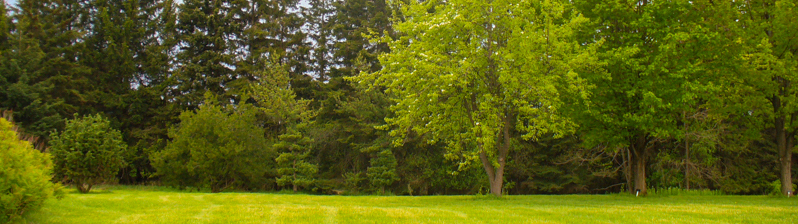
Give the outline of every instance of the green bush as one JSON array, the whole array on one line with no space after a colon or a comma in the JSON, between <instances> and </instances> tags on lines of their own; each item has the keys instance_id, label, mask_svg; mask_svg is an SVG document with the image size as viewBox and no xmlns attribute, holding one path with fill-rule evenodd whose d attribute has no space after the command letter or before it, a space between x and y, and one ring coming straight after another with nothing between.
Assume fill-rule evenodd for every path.
<instances>
[{"instance_id":1,"label":"green bush","mask_svg":"<svg viewBox=\"0 0 798 224\"><path fill-rule=\"evenodd\" d=\"M781 180L777 180L779 179L772 181L770 184L770 190L769 195L777 196L781 196L783 195L781 189L782 185ZM795 184L793 184L793 189L798 189L798 186Z\"/></svg>"},{"instance_id":2,"label":"green bush","mask_svg":"<svg viewBox=\"0 0 798 224\"><path fill-rule=\"evenodd\" d=\"M385 193L385 187L389 186L399 179L397 172L396 174L397 163L396 159L392 153L390 149L385 149L378 153L377 157L370 160L370 166L367 170L367 174L368 178L373 186L380 189L380 193L383 194Z\"/></svg>"},{"instance_id":3,"label":"green bush","mask_svg":"<svg viewBox=\"0 0 798 224\"><path fill-rule=\"evenodd\" d=\"M51 197L56 193L60 193L60 186L50 182L52 169L51 161L48 155L33 149L31 145L26 141L19 140L16 134L12 129L11 123L0 117L0 223L6 223L18 218L26 212L31 210L38 209L46 199Z\"/></svg>"},{"instance_id":4,"label":"green bush","mask_svg":"<svg viewBox=\"0 0 798 224\"><path fill-rule=\"evenodd\" d=\"M231 113L224 112L221 106L205 104L197 112L185 111L180 116L181 123L176 127L169 130L169 135L172 139L163 151L153 154L151 158L158 175L165 184L183 188L191 186L198 188L209 187L212 192L219 192L229 188L252 188L259 187L252 184L262 184L267 182L266 178L268 164L273 164L273 154L266 147L266 142L263 128L258 127L255 110L247 105L240 105Z\"/></svg>"},{"instance_id":5,"label":"green bush","mask_svg":"<svg viewBox=\"0 0 798 224\"><path fill-rule=\"evenodd\" d=\"M81 193L88 193L93 185L113 180L119 169L125 165L123 154L127 146L122 140L121 133L111 127L110 122L99 115L94 115L68 121L65 130L59 134L55 132L51 133L51 151L55 167L56 176L65 178L68 182L76 186Z\"/></svg>"}]
</instances>

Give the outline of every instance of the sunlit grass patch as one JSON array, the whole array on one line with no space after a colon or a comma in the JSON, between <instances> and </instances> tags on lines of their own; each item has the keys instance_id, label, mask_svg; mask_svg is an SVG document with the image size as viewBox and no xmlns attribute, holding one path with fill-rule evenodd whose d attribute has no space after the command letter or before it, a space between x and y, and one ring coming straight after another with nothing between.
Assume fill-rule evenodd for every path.
<instances>
[{"instance_id":1,"label":"sunlit grass patch","mask_svg":"<svg viewBox=\"0 0 798 224\"><path fill-rule=\"evenodd\" d=\"M166 188L114 186L89 194L68 194L63 200L49 200L42 210L30 214L27 218L28 223L703 223L798 223L798 199L763 196L688 195L637 197L623 195L550 195L508 196L498 199L481 196L327 196L294 194L181 192Z\"/></svg>"}]
</instances>

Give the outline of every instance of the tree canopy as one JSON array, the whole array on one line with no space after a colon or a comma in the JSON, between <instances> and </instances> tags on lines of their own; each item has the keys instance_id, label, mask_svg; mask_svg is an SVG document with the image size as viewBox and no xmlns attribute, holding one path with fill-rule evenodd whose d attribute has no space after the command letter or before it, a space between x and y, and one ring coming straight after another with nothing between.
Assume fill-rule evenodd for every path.
<instances>
[{"instance_id":1,"label":"tree canopy","mask_svg":"<svg viewBox=\"0 0 798 224\"><path fill-rule=\"evenodd\" d=\"M395 194L532 194L629 192L641 195L661 189L708 189L733 194L792 194L795 174L796 106L795 74L798 70L798 32L795 0L712 1L708 0L570 0L427 0L180 0L19 0L10 5L0 0L0 111L9 111L21 136L41 152L51 148L56 174L65 174L58 161L75 160L73 167L94 167L92 162L64 152L64 143L74 143L87 150L101 144L76 144L89 135L65 137L50 133L90 133L99 139L96 129L69 130L69 126L86 117L102 117L103 131L123 152L113 160L125 161L124 166L103 168L103 179L117 179L123 184L154 183L216 192L228 190L293 190L319 194L364 193L377 188Z\"/></svg>"}]
</instances>

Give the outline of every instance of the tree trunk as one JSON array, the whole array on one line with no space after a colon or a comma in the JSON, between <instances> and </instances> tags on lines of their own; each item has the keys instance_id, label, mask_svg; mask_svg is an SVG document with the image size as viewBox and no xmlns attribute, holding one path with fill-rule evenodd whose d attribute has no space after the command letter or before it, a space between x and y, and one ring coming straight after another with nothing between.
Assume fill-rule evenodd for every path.
<instances>
[{"instance_id":1,"label":"tree trunk","mask_svg":"<svg viewBox=\"0 0 798 224\"><path fill-rule=\"evenodd\" d=\"M88 189L87 191L83 183L78 183L77 185L76 183L77 190L81 193L88 193Z\"/></svg>"},{"instance_id":2,"label":"tree trunk","mask_svg":"<svg viewBox=\"0 0 798 224\"><path fill-rule=\"evenodd\" d=\"M293 161L292 168L293 168L292 179L293 191L295 194L298 190L298 187L296 183L297 178L296 175L297 171L296 164L297 162L295 158Z\"/></svg>"},{"instance_id":3,"label":"tree trunk","mask_svg":"<svg viewBox=\"0 0 798 224\"><path fill-rule=\"evenodd\" d=\"M688 190L690 189L690 180L689 176L690 160L689 144L688 133L688 129L686 116L686 112L683 112L684 132L684 137L685 147L684 151L685 155L684 168L684 173L685 189Z\"/></svg>"},{"instance_id":4,"label":"tree trunk","mask_svg":"<svg viewBox=\"0 0 798 224\"><path fill-rule=\"evenodd\" d=\"M638 196L643 196L647 195L646 176L646 161L648 152L646 145L646 137L641 135L637 138L635 143L630 146L634 148L631 150L632 166L632 176L634 183L634 190L630 193L634 194Z\"/></svg>"},{"instance_id":5,"label":"tree trunk","mask_svg":"<svg viewBox=\"0 0 798 224\"><path fill-rule=\"evenodd\" d=\"M779 154L780 175L781 189L781 193L788 196L788 192L793 194L791 174L792 141L793 135L787 131L785 126L786 122L786 116L779 114L782 108L780 96L776 95L771 98L771 102L775 113L777 114L774 120L775 126L775 135L777 146L777 150ZM779 93L783 95L783 88ZM782 85L786 85L782 79Z\"/></svg>"},{"instance_id":6,"label":"tree trunk","mask_svg":"<svg viewBox=\"0 0 798 224\"><path fill-rule=\"evenodd\" d=\"M780 173L781 191L782 195L788 195L788 191L789 193L794 194L792 186L791 172L792 158L792 136L785 129L785 116L778 116L775 120L775 135L777 143L777 147L779 154ZM778 102L778 98L776 101Z\"/></svg>"},{"instance_id":7,"label":"tree trunk","mask_svg":"<svg viewBox=\"0 0 798 224\"><path fill-rule=\"evenodd\" d=\"M624 149L626 152L626 154L623 159L626 161L623 168L624 170L624 175L626 179L627 183L626 185L627 187L627 192L634 192L634 184L632 176L632 170L634 169L634 165L632 161L631 151L631 147L627 147Z\"/></svg>"},{"instance_id":8,"label":"tree trunk","mask_svg":"<svg viewBox=\"0 0 798 224\"><path fill-rule=\"evenodd\" d=\"M792 158L792 150L793 146L792 141L792 137L789 137L787 140L786 148L784 148L781 164L781 173L782 189L782 193L791 196L795 194L792 184L791 172Z\"/></svg>"},{"instance_id":9,"label":"tree trunk","mask_svg":"<svg viewBox=\"0 0 798 224\"><path fill-rule=\"evenodd\" d=\"M511 140L510 135L510 121L508 116L505 116L504 121L504 125L503 130L501 135L503 138L503 143L497 145L498 153L497 157L498 161L498 167L494 167L494 166L490 161L485 152L484 149L479 153L480 159L486 172L488 176L490 186L490 190L493 195L497 197L502 197L503 178L504 170L506 163L506 158L508 153Z\"/></svg>"},{"instance_id":10,"label":"tree trunk","mask_svg":"<svg viewBox=\"0 0 798 224\"><path fill-rule=\"evenodd\" d=\"M639 151L640 155L635 158L634 182L635 190L635 194L640 196L644 196L647 194L646 179L646 163L644 154L643 150Z\"/></svg>"}]
</instances>

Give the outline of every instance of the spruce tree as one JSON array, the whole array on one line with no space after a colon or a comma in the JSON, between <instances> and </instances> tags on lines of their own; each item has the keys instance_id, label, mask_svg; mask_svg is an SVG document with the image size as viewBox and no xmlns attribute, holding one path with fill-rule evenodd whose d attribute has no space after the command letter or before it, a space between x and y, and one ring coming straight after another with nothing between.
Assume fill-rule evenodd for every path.
<instances>
[{"instance_id":1,"label":"spruce tree","mask_svg":"<svg viewBox=\"0 0 798 224\"><path fill-rule=\"evenodd\" d=\"M397 172L396 174L397 165L397 161L390 149L384 149L378 153L376 157L371 159L370 166L367 171L367 177L369 178L371 185L375 187L380 189L380 194L385 194L385 187L389 186L399 179Z\"/></svg>"},{"instance_id":2,"label":"spruce tree","mask_svg":"<svg viewBox=\"0 0 798 224\"><path fill-rule=\"evenodd\" d=\"M312 45L310 63L308 67L313 76L320 81L326 81L329 77L329 72L333 64L333 54L332 56L333 45L336 41L332 33L334 25L335 13L334 0L311 0L309 3L310 7L302 8L305 25L309 31L307 36Z\"/></svg>"},{"instance_id":3,"label":"spruce tree","mask_svg":"<svg viewBox=\"0 0 798 224\"><path fill-rule=\"evenodd\" d=\"M166 127L174 122L177 112L167 107L168 96L162 98L166 79L171 70L173 60L169 55L174 44L173 31L168 29L174 28L174 3L170 0L144 0L128 1L97 0L88 2L89 15L86 19L87 26L85 40L84 56L80 63L91 69L93 75L88 78L93 84L86 94L91 103L92 110L106 115L119 127L131 148L125 156L131 167L122 168L119 179L124 183L144 182L154 171L149 162L148 151L163 147L164 142L157 139L166 139Z\"/></svg>"},{"instance_id":4,"label":"spruce tree","mask_svg":"<svg viewBox=\"0 0 798 224\"><path fill-rule=\"evenodd\" d=\"M279 136L279 142L273 146L279 154L276 160L278 167L278 172L277 183L281 186L291 186L294 193L301 187L306 188L315 182L314 176L318 171L317 166L307 161L311 153L310 146L312 140L295 130L291 130L285 134Z\"/></svg>"},{"instance_id":5,"label":"spruce tree","mask_svg":"<svg viewBox=\"0 0 798 224\"><path fill-rule=\"evenodd\" d=\"M90 100L84 93L92 84L88 79L91 75L90 69L80 64L79 59L83 56L81 50L85 44L82 40L83 27L79 18L86 14L83 2L46 0L20 0L12 16L15 23L8 34L8 47L2 65L2 75L7 88L0 89L0 107L14 111L14 120L28 133L45 138L50 130L63 128L64 118L71 117L73 113L89 111Z\"/></svg>"},{"instance_id":6,"label":"spruce tree","mask_svg":"<svg viewBox=\"0 0 798 224\"><path fill-rule=\"evenodd\" d=\"M170 79L176 87L172 91L179 105L188 109L196 109L201 104L206 91L230 100L234 98L229 91L229 84L234 78L234 68L236 57L236 48L230 39L240 33L241 25L234 18L232 1L222 0L186 0L179 8L178 20L176 25L179 50L177 54L177 68Z\"/></svg>"},{"instance_id":7,"label":"spruce tree","mask_svg":"<svg viewBox=\"0 0 798 224\"><path fill-rule=\"evenodd\" d=\"M329 61L326 68L319 67L317 74L325 74L318 93L313 96L320 108L319 119L323 125L318 132L336 140L327 141L319 147L320 158L331 158L320 163L329 176L337 176L347 172L365 172L369 164L369 153L365 152L366 148L387 146L390 142L386 130L378 130L374 127L385 125L385 118L389 113L390 99L378 88L364 88L346 79L362 72L374 72L381 68L377 55L382 52L389 52L387 45L369 42L367 36L372 34L379 35L393 35L390 22L391 8L382 0L373 1L354 0L350 1L336 1L332 3L334 10L331 14L332 20L326 23L332 23L329 27L330 31L323 29L319 32L331 32L328 41L332 43L325 49L318 45L315 50L319 52L327 51L329 53L318 55L317 60L327 56ZM323 15L321 10L316 10L318 15ZM321 24L320 19L316 18L316 24Z\"/></svg>"}]
</instances>

